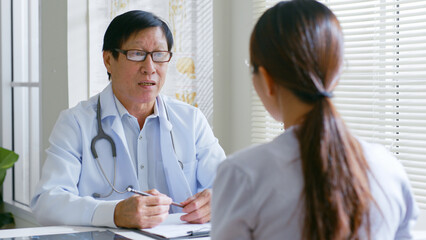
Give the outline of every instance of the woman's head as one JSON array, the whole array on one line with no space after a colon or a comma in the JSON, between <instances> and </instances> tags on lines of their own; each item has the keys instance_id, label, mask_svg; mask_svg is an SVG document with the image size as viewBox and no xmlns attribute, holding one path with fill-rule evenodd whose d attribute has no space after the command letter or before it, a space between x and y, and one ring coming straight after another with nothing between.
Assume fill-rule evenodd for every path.
<instances>
[{"instance_id":1,"label":"woman's head","mask_svg":"<svg viewBox=\"0 0 426 240\"><path fill-rule=\"evenodd\" d=\"M294 0L296 1L281 2L265 12L258 21L251 35L250 50L250 57L254 75L258 72L260 65L264 68L277 84L287 88L302 101L306 103L313 103L333 90L338 80L341 71L343 59L343 35L337 18L327 7L313 0Z\"/></svg>"}]
</instances>

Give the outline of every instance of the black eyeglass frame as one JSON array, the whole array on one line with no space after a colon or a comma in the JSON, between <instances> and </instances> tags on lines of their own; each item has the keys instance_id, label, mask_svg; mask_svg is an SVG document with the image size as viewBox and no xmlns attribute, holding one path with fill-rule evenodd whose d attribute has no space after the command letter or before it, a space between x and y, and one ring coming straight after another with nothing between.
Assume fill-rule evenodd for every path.
<instances>
[{"instance_id":1,"label":"black eyeglass frame","mask_svg":"<svg viewBox=\"0 0 426 240\"><path fill-rule=\"evenodd\" d=\"M121 50L123 49L114 49L114 51L121 53L126 56L126 59L130 61L138 62L142 62L145 61L148 55L151 55L151 58L153 62L159 63L163 63L168 62L171 60L173 53L174 52L168 51L155 51L149 52L137 49ZM130 51L134 51L146 53L145 58L139 61L131 59L129 59L128 52ZM153 53L168 53L170 54L168 60L162 61L158 61L154 60Z\"/></svg>"}]
</instances>

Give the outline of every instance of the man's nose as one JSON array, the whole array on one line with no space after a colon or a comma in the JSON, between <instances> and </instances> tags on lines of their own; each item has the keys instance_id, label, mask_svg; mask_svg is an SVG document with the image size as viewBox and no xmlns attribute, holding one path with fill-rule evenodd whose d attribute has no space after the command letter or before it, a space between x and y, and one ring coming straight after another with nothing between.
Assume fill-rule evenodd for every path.
<instances>
[{"instance_id":1,"label":"man's nose","mask_svg":"<svg viewBox=\"0 0 426 240\"><path fill-rule=\"evenodd\" d=\"M141 71L144 73L142 74L150 75L155 73L156 72L155 67L155 63L152 59L151 53L146 56L146 59L142 62Z\"/></svg>"}]
</instances>

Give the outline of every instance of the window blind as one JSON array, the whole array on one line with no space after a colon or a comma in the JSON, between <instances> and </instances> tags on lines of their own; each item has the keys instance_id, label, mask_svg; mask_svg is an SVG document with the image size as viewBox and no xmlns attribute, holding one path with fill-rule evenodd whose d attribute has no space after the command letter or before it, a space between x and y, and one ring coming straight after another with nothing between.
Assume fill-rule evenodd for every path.
<instances>
[{"instance_id":1,"label":"window blind","mask_svg":"<svg viewBox=\"0 0 426 240\"><path fill-rule=\"evenodd\" d=\"M276 122L269 114L265 109L260 99L254 89L252 87L252 117L251 121L252 129L252 144L268 142L278 135L284 131L284 127L282 123ZM258 19L262 14L265 10L273 6L277 1L275 0L253 0L253 9L254 23L256 23Z\"/></svg>"},{"instance_id":2,"label":"window blind","mask_svg":"<svg viewBox=\"0 0 426 240\"><path fill-rule=\"evenodd\" d=\"M426 1L410 0L325 0L321 1L331 8L341 23L345 38L345 65L339 86L335 89L333 101L352 132L356 135L370 142L379 143L385 146L399 159L404 166L411 181L414 193L420 208L426 211L426 30ZM253 94L252 141L256 143L268 141L283 131L279 123L274 122L264 109L258 97ZM254 16L256 20L264 10L273 5L276 1L254 0Z\"/></svg>"}]
</instances>

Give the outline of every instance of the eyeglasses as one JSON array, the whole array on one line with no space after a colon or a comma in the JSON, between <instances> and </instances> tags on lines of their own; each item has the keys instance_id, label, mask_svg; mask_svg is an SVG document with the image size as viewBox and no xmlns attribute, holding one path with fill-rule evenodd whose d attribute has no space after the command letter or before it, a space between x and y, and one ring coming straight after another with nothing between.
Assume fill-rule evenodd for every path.
<instances>
[{"instance_id":1,"label":"eyeglasses","mask_svg":"<svg viewBox=\"0 0 426 240\"><path fill-rule=\"evenodd\" d=\"M256 70L257 73L257 67L253 66L249 61L250 60L245 59L244 64L245 62L245 64L249 69L250 73L253 74L254 74Z\"/></svg>"},{"instance_id":2,"label":"eyeglasses","mask_svg":"<svg viewBox=\"0 0 426 240\"><path fill-rule=\"evenodd\" d=\"M153 61L158 63L169 62L172 56L172 52L168 51L158 51L148 52L140 50L132 50L134 49L129 50L113 49L117 52L124 54L128 60L133 61L139 62L145 60L148 54L150 54Z\"/></svg>"}]
</instances>

